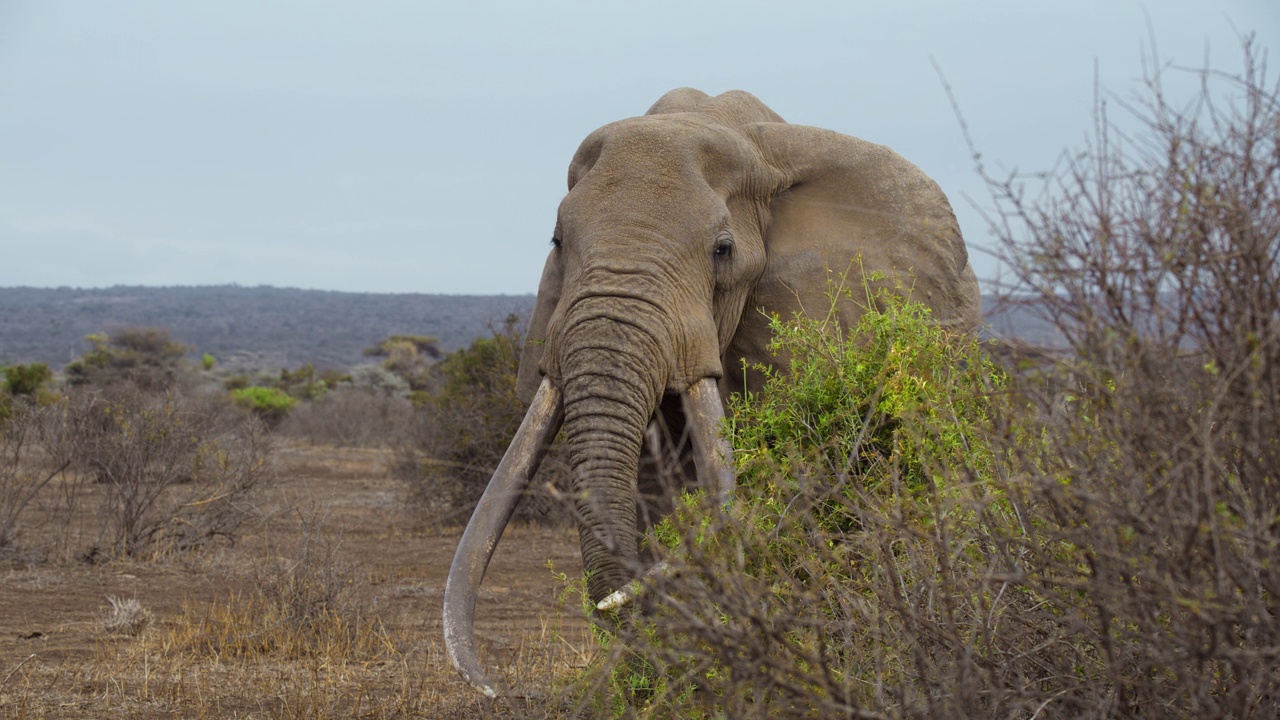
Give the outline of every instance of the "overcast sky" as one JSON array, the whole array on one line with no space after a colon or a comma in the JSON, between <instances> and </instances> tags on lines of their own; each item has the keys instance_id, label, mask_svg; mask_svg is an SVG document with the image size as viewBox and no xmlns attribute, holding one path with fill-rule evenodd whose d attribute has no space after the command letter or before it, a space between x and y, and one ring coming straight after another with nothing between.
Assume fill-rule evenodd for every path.
<instances>
[{"instance_id":1,"label":"overcast sky","mask_svg":"<svg viewBox=\"0 0 1280 720\"><path fill-rule=\"evenodd\" d=\"M946 74L984 159L1027 170L1048 168L1065 147L1080 147L1090 128L1095 70L1106 89L1128 96L1153 38L1162 62L1239 68L1238 32L1257 32L1262 46L1280 50L1280 2L1269 0L1078 0L723 2L647 0L643 2L247 2L0 0L0 286L256 284L364 292L534 293L572 155L581 139L601 124L639 114L671 87L692 86L713 94L732 89L750 90L790 122L826 127L891 146L934 176L953 201L980 277L994 274L986 226L964 196L986 201L931 56Z\"/></svg>"}]
</instances>

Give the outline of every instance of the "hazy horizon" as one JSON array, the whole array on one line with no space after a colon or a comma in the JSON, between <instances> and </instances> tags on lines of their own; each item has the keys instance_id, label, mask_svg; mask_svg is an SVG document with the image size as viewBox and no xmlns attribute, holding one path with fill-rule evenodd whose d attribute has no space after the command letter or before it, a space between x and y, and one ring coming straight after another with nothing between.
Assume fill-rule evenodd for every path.
<instances>
[{"instance_id":1,"label":"hazy horizon","mask_svg":"<svg viewBox=\"0 0 1280 720\"><path fill-rule=\"evenodd\" d=\"M624 5L431 6L402 0L354 5L293 2L193 4L132 0L103 4L42 0L0 0L0 287L264 286L351 292L524 295L535 292L570 157L583 137L602 124L644 112L664 91L680 86L752 92L790 122L826 127L890 146L931 174L951 198L980 278L998 273L981 209L990 205L933 62L944 72L984 161L994 172L1048 170L1065 150L1081 148L1092 127L1095 80L1119 98L1129 97L1154 46L1162 66L1239 68L1239 33L1257 32L1261 48L1280 48L1280 2L1168 0L1157 7L1134 0L1024 3L1002 0L975 9L937 0L889 5L827 1L778 6L756 1ZM1164 85L1173 97L1189 96L1199 85L1194 73L1169 72Z\"/></svg>"}]
</instances>

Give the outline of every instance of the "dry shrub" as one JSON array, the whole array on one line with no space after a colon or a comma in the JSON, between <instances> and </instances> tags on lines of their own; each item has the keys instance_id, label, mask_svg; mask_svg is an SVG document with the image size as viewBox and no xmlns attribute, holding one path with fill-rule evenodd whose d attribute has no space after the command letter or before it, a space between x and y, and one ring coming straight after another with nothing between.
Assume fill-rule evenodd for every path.
<instances>
[{"instance_id":1,"label":"dry shrub","mask_svg":"<svg viewBox=\"0 0 1280 720\"><path fill-rule=\"evenodd\" d=\"M0 464L0 534L12 545L20 532L52 525L43 535L49 546L30 550L93 559L103 553L143 557L197 548L216 542L232 542L242 524L256 515L249 496L274 478L268 460L270 439L257 419L230 406L223 397L173 389L147 392L126 383L103 388L78 388L42 407L25 406L0 429L0 448L6 453Z\"/></svg>"},{"instance_id":2,"label":"dry shrub","mask_svg":"<svg viewBox=\"0 0 1280 720\"><path fill-rule=\"evenodd\" d=\"M397 446L394 472L409 485L412 502L425 525L433 527L467 521L522 420L527 406L516 395L516 382L524 333L516 317L510 316L501 330L495 329L490 337L477 339L470 347L449 354L436 367L441 376L440 389L429 396L417 409L408 432ZM564 506L545 490L566 475L567 461L557 445L548 452L527 495L516 512L516 519L552 524L566 521Z\"/></svg>"},{"instance_id":3,"label":"dry shrub","mask_svg":"<svg viewBox=\"0 0 1280 720\"><path fill-rule=\"evenodd\" d=\"M1047 200L1029 206L1012 180L993 182L1000 204L1005 252L1016 279L1006 294L1054 324L1066 342L1065 355L1051 370L1067 393L1046 393L1035 377L1021 384L1042 444L1032 452L1021 446L1011 462L1024 477L1028 506L1046 520L1041 531L1072 550L1071 561L1047 565L1054 573L1030 571L1051 559L1029 557L1017 567L1032 587L1058 610L1058 627L1075 629L1075 657L1094 659L1092 678L1063 685L1060 714L1127 714L1157 717L1276 716L1280 708L1280 576L1274 563L1280 543L1280 121L1280 86L1268 85L1265 64L1246 38L1242 75L1202 72L1202 93L1188 105L1174 105L1154 75L1142 96L1125 106L1141 124L1142 133L1122 135L1099 109L1099 135L1083 157L1068 163ZM1058 662L1056 673L1078 673L1079 663Z\"/></svg>"},{"instance_id":4,"label":"dry shrub","mask_svg":"<svg viewBox=\"0 0 1280 720\"><path fill-rule=\"evenodd\" d=\"M9 417L0 420L0 552L12 551L18 539L19 519L29 517L28 509L70 463L70 458L54 458L42 450L40 442L47 437L51 409L23 401L16 401Z\"/></svg>"},{"instance_id":5,"label":"dry shrub","mask_svg":"<svg viewBox=\"0 0 1280 720\"><path fill-rule=\"evenodd\" d=\"M413 408L408 400L374 389L339 387L320 398L296 407L276 431L282 434L304 438L310 443L340 447L388 447L393 445L411 423Z\"/></svg>"},{"instance_id":6,"label":"dry shrub","mask_svg":"<svg viewBox=\"0 0 1280 720\"><path fill-rule=\"evenodd\" d=\"M146 392L126 387L116 387L108 392L83 392L72 395L67 412L87 418L91 431L79 439L78 466L104 488L103 501L104 540L109 551L133 556L190 549L220 540L231 541L240 526L254 515L248 496L272 478L267 458L271 440L258 420L227 405L219 398L163 392Z\"/></svg>"},{"instance_id":7,"label":"dry shrub","mask_svg":"<svg viewBox=\"0 0 1280 720\"><path fill-rule=\"evenodd\" d=\"M66 380L73 385L94 385L102 387L120 383L126 383L151 391L163 391L190 381L190 371L183 359L192 348L172 339L168 329L149 327L130 327L116 330L114 335L95 334L85 337L92 348L65 368Z\"/></svg>"},{"instance_id":8,"label":"dry shrub","mask_svg":"<svg viewBox=\"0 0 1280 720\"><path fill-rule=\"evenodd\" d=\"M105 613L101 621L102 630L109 634L121 634L133 636L139 635L154 620L154 615L151 610L142 605L138 598L120 598L113 596L107 596L110 607Z\"/></svg>"},{"instance_id":9,"label":"dry shrub","mask_svg":"<svg viewBox=\"0 0 1280 720\"><path fill-rule=\"evenodd\" d=\"M1267 84L1264 67L1247 40L1243 75L1203 73L1203 93L1190 105L1172 105L1154 75L1141 102L1125 105L1144 124L1141 134L1121 134L1099 108L1098 138L1050 182L1045 199L1027 202L1018 178L992 181L1006 257L1015 277L1005 299L1051 323L1066 345L1004 378L944 338L923 338L920 325L895 323L832 350L829 332L799 324L779 328L784 347L802 361L733 418L743 489L735 506L724 513L693 499L652 537L675 568L650 582L642 613L601 622L608 657L585 677L584 701L595 715L662 717L1276 717L1280 707L1280 347L1280 90ZM866 354L884 340L910 361L893 365ZM865 375L875 364L900 371Z\"/></svg>"}]
</instances>

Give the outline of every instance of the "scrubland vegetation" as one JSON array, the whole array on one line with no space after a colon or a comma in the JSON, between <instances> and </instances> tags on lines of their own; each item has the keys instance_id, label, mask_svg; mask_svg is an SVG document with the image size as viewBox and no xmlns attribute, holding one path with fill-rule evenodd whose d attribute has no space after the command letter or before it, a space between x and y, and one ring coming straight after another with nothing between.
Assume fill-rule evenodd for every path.
<instances>
[{"instance_id":1,"label":"scrubland vegetation","mask_svg":"<svg viewBox=\"0 0 1280 720\"><path fill-rule=\"evenodd\" d=\"M515 696L483 702L448 669L438 638L439 586L459 531L523 413L514 389L521 334L515 317L469 347L448 354L428 337L396 334L367 349L367 362L344 370L223 368L212 354L195 363L163 330L135 329L101 336L59 376L38 363L5 368L0 403L0 602L36 618L0 642L0 717L885 717L890 718L1277 717L1280 707L1280 94L1247 42L1242 76L1205 72L1202 96L1174 105L1155 78L1121 109L1141 130L1121 133L1101 106L1094 141L1047 178L988 177L995 205L991 218L1012 275L1001 288L1004 302L1038 314L1063 343L1050 349L946 334L923 309L845 277L833 283L831 299L876 307L847 332L823 318L776 318L775 347L793 359L757 396L734 399L727 430L737 454L740 494L728 509L688 493L645 540L670 565L621 616L582 611L574 532L566 526L564 461L554 448L503 547L490 576L509 579L480 600L504 612L478 632ZM78 634L56 618L73 586L98 610L93 629ZM133 577L174 586L151 606L126 592Z\"/></svg>"}]
</instances>

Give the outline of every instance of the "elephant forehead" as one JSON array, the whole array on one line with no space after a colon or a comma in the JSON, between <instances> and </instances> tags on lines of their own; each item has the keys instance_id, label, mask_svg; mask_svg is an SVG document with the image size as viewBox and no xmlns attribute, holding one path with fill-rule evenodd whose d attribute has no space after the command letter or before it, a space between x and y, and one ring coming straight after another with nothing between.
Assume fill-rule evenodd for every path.
<instances>
[{"instance_id":1,"label":"elephant forehead","mask_svg":"<svg viewBox=\"0 0 1280 720\"><path fill-rule=\"evenodd\" d=\"M631 118L606 125L590 135L579 150L571 167L571 185L589 176L599 176L608 183L639 177L658 183L686 183L700 180L714 185L721 175L741 170L754 154L754 146L737 130L708 120L705 116L690 113Z\"/></svg>"}]
</instances>

